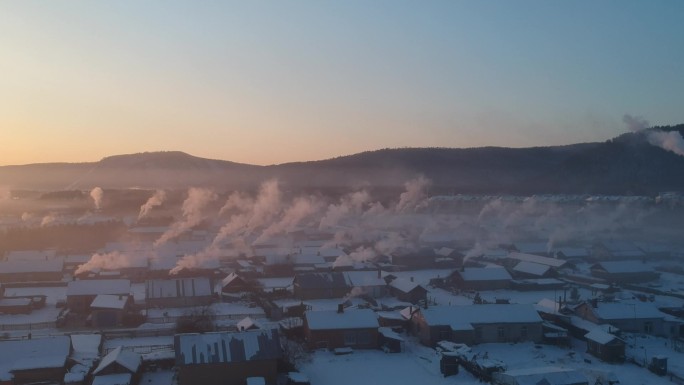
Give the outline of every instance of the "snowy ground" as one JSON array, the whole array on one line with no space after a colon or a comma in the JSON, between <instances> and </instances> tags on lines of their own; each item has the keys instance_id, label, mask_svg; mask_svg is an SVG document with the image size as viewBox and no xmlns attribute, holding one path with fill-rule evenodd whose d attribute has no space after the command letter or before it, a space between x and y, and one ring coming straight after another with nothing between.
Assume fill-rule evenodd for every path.
<instances>
[{"instance_id":1,"label":"snowy ground","mask_svg":"<svg viewBox=\"0 0 684 385\"><path fill-rule=\"evenodd\" d=\"M317 351L298 364L298 369L309 377L312 384L338 385L413 384L479 384L481 383L461 367L457 376L442 377L439 368L440 355L434 350L417 344L413 338L407 338L405 352L394 354L387 353L377 350L356 350L353 354L337 356L327 351ZM586 343L575 340L573 349L529 343L507 344L484 344L473 347L473 351L482 354L487 353L490 358L506 362L508 369L517 369L550 366L577 369L589 379L589 383L593 384L597 376L602 373L613 372L623 385L647 385L672 384L667 377L658 377L644 368L628 363L621 365L606 364L584 353ZM671 368L673 358L678 361L680 356L674 357L669 349L670 363Z\"/></svg>"}]
</instances>

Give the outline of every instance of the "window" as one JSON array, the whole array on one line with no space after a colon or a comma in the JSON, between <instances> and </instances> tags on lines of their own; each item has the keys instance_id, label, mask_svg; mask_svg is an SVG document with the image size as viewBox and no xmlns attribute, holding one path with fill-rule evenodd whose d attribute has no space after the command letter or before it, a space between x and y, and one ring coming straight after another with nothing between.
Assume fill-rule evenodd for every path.
<instances>
[{"instance_id":1,"label":"window","mask_svg":"<svg viewBox=\"0 0 684 385\"><path fill-rule=\"evenodd\" d=\"M371 343L371 333L368 331L359 331L357 337L357 343L363 345L367 345Z\"/></svg>"},{"instance_id":2,"label":"window","mask_svg":"<svg viewBox=\"0 0 684 385\"><path fill-rule=\"evenodd\" d=\"M520 333L521 339L527 339L528 335L528 331L527 326L522 326L520 330Z\"/></svg>"},{"instance_id":3,"label":"window","mask_svg":"<svg viewBox=\"0 0 684 385\"><path fill-rule=\"evenodd\" d=\"M356 337L356 332L352 331L346 331L344 335L344 341L345 345L356 345L357 342Z\"/></svg>"},{"instance_id":4,"label":"window","mask_svg":"<svg viewBox=\"0 0 684 385\"><path fill-rule=\"evenodd\" d=\"M653 330L653 326L652 322L645 322L644 325L644 333L651 334Z\"/></svg>"},{"instance_id":5,"label":"window","mask_svg":"<svg viewBox=\"0 0 684 385\"><path fill-rule=\"evenodd\" d=\"M497 336L500 341L503 341L505 338L505 331L504 327L498 327L497 330Z\"/></svg>"}]
</instances>

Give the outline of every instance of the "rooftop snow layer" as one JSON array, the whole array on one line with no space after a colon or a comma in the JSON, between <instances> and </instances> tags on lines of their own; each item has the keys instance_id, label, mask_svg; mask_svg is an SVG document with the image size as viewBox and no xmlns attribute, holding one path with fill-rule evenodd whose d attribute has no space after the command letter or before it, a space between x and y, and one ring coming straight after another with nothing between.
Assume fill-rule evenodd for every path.
<instances>
[{"instance_id":1,"label":"rooftop snow layer","mask_svg":"<svg viewBox=\"0 0 684 385\"><path fill-rule=\"evenodd\" d=\"M306 311L305 318L309 329L314 330L350 329L375 328L379 327L378 318L374 311L367 309L362 309L358 310L346 310L341 313L334 311Z\"/></svg>"}]
</instances>

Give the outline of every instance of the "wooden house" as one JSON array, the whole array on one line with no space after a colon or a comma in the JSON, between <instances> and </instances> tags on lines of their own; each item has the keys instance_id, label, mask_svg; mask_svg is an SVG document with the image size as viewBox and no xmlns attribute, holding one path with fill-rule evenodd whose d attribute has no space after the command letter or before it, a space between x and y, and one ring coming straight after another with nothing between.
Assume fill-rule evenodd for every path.
<instances>
[{"instance_id":1,"label":"wooden house","mask_svg":"<svg viewBox=\"0 0 684 385\"><path fill-rule=\"evenodd\" d=\"M428 346L435 346L437 342L444 340L460 343L472 344L502 342L513 342L526 341L541 342L543 338L543 320L532 305L509 305L489 304L487 305L452 306L434 306L427 309L421 309L411 315L411 329L418 337L421 343Z\"/></svg>"},{"instance_id":2,"label":"wooden house","mask_svg":"<svg viewBox=\"0 0 684 385\"><path fill-rule=\"evenodd\" d=\"M65 374L69 356L71 352L71 339L67 336L57 336L55 337L39 338L24 340L0 341L0 383L16 384L39 383L61 383Z\"/></svg>"},{"instance_id":3,"label":"wooden house","mask_svg":"<svg viewBox=\"0 0 684 385\"><path fill-rule=\"evenodd\" d=\"M506 289L510 286L512 278L506 269L499 267L489 267L485 268L465 268L460 270L456 270L449 276L448 281L450 285L462 290L472 290L476 291L493 290Z\"/></svg>"},{"instance_id":4,"label":"wooden house","mask_svg":"<svg viewBox=\"0 0 684 385\"><path fill-rule=\"evenodd\" d=\"M346 347L362 349L378 348L378 318L374 311L369 309L353 310L345 310L343 305L339 305L337 311L307 311L304 315L304 331L307 344L311 349L322 348L332 349Z\"/></svg>"},{"instance_id":5,"label":"wooden house","mask_svg":"<svg viewBox=\"0 0 684 385\"><path fill-rule=\"evenodd\" d=\"M352 286L347 276L342 272L330 272L328 273L302 273L295 276L293 283L293 291L295 297L302 300L313 299L341 298L351 291Z\"/></svg>"},{"instance_id":6,"label":"wooden house","mask_svg":"<svg viewBox=\"0 0 684 385\"><path fill-rule=\"evenodd\" d=\"M96 296L90 306L90 316L91 326L98 328L104 328L120 326L123 324L124 318L133 303L133 297L129 295L107 295L105 294Z\"/></svg>"},{"instance_id":7,"label":"wooden house","mask_svg":"<svg viewBox=\"0 0 684 385\"><path fill-rule=\"evenodd\" d=\"M123 279L115 279L113 280L78 280L69 282L67 288L67 306L71 311L84 314L90 311L90 306L95 298L99 295L130 296L131 287L130 281Z\"/></svg>"},{"instance_id":8,"label":"wooden house","mask_svg":"<svg viewBox=\"0 0 684 385\"><path fill-rule=\"evenodd\" d=\"M179 385L244 385L248 377L263 377L267 383L275 383L278 371L278 361L282 356L278 332L275 328L271 330L257 330L232 333L223 332L196 334L179 334L175 336L174 342Z\"/></svg>"},{"instance_id":9,"label":"wooden house","mask_svg":"<svg viewBox=\"0 0 684 385\"><path fill-rule=\"evenodd\" d=\"M213 293L210 279L206 277L196 277L192 278L182 278L162 279L148 280L145 282L146 304L149 307L182 307L206 305L210 304L213 300Z\"/></svg>"},{"instance_id":10,"label":"wooden house","mask_svg":"<svg viewBox=\"0 0 684 385\"><path fill-rule=\"evenodd\" d=\"M626 343L620 338L597 327L585 335L584 337L587 343L587 352L605 362L613 362L620 363L625 361L625 353Z\"/></svg>"},{"instance_id":11,"label":"wooden house","mask_svg":"<svg viewBox=\"0 0 684 385\"><path fill-rule=\"evenodd\" d=\"M427 299L427 290L421 285L415 282L413 278L394 278L389 284L389 291L391 295L402 301L409 302L415 304L426 301Z\"/></svg>"},{"instance_id":12,"label":"wooden house","mask_svg":"<svg viewBox=\"0 0 684 385\"><path fill-rule=\"evenodd\" d=\"M650 266L640 261L604 261L592 265L590 269L592 276L603 279L611 283L621 284L632 283L639 283L652 281L658 279L660 274L652 269Z\"/></svg>"}]
</instances>

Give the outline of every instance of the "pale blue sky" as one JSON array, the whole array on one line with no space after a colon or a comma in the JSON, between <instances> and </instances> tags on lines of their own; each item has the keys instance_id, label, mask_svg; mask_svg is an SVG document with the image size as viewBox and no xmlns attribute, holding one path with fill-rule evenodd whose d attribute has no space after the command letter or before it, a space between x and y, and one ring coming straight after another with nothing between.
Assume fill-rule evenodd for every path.
<instances>
[{"instance_id":1,"label":"pale blue sky","mask_svg":"<svg viewBox=\"0 0 684 385\"><path fill-rule=\"evenodd\" d=\"M606 140L624 131L623 114L641 115L654 124L684 123L684 1L167 1L0 1L0 141L3 145L0 164L58 161L88 161L114 154L159 150L181 150L200 156L260 164L319 159L385 147L428 146L464 147L479 146L530 146Z\"/></svg>"}]
</instances>

